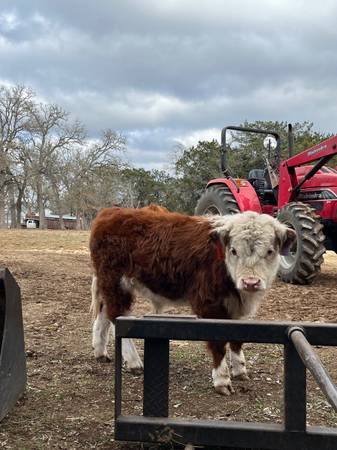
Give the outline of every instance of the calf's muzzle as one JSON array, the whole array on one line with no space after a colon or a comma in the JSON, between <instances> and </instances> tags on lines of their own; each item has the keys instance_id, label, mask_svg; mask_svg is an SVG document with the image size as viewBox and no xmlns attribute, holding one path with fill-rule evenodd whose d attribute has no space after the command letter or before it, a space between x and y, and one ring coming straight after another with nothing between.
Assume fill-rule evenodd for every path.
<instances>
[{"instance_id":1,"label":"calf's muzzle","mask_svg":"<svg viewBox=\"0 0 337 450\"><path fill-rule=\"evenodd\" d=\"M242 284L244 289L250 291L255 291L261 288L261 280L258 278L252 277L242 278Z\"/></svg>"}]
</instances>

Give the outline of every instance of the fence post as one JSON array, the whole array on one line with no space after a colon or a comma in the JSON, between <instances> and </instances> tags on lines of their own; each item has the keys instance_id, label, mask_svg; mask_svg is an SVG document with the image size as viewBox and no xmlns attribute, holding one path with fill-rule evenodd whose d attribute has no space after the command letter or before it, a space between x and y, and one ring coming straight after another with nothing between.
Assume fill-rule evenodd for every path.
<instances>
[{"instance_id":1,"label":"fence post","mask_svg":"<svg viewBox=\"0 0 337 450\"><path fill-rule=\"evenodd\" d=\"M115 385L114 389L115 393L115 420L121 415L122 405L122 338L118 336L116 332L115 343Z\"/></svg>"},{"instance_id":2,"label":"fence post","mask_svg":"<svg viewBox=\"0 0 337 450\"><path fill-rule=\"evenodd\" d=\"M290 340L284 346L284 422L285 430L290 431L306 431L306 368L297 352L295 347Z\"/></svg>"},{"instance_id":3,"label":"fence post","mask_svg":"<svg viewBox=\"0 0 337 450\"><path fill-rule=\"evenodd\" d=\"M143 416L162 417L168 417L168 400L169 378L169 339L163 339L147 338L144 343L144 383L143 406Z\"/></svg>"}]
</instances>

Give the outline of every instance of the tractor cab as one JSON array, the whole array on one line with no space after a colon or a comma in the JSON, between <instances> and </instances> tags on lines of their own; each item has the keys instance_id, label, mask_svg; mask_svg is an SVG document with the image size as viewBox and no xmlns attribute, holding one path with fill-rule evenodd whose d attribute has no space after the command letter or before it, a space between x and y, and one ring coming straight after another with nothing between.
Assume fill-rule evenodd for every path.
<instances>
[{"instance_id":1,"label":"tractor cab","mask_svg":"<svg viewBox=\"0 0 337 450\"><path fill-rule=\"evenodd\" d=\"M255 154L260 155L259 161L260 161L259 167L250 169L245 178L253 188L260 202L263 210L263 205L277 205L278 193L278 184L279 180L278 171L278 167L280 160L280 140L279 136L276 132L240 127L227 127L223 130L222 137L222 161L221 159L222 170L224 174L230 177L232 171L228 165L227 156L228 146L226 140L226 131L236 131L252 133L258 133L266 136L263 141L263 148L257 150Z\"/></svg>"},{"instance_id":2,"label":"tractor cab","mask_svg":"<svg viewBox=\"0 0 337 450\"><path fill-rule=\"evenodd\" d=\"M266 189L272 187L268 179L268 182L266 178L267 172L266 174L266 169L251 169L249 172L247 179L252 185L259 197L259 198L263 198Z\"/></svg>"},{"instance_id":3,"label":"tractor cab","mask_svg":"<svg viewBox=\"0 0 337 450\"><path fill-rule=\"evenodd\" d=\"M275 195L271 182L270 176L267 169L251 169L248 174L247 181L251 184L255 191L258 197L262 203L273 204L277 205L277 198Z\"/></svg>"}]
</instances>

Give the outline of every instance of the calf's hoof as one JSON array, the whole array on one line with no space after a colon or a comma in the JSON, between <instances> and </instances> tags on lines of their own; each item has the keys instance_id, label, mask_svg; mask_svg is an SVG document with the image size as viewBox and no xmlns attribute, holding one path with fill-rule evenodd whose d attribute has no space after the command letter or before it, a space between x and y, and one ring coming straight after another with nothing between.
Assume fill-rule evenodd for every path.
<instances>
[{"instance_id":1,"label":"calf's hoof","mask_svg":"<svg viewBox=\"0 0 337 450\"><path fill-rule=\"evenodd\" d=\"M96 361L100 363L110 363L113 361L106 355L102 355L98 357L96 357Z\"/></svg>"},{"instance_id":2,"label":"calf's hoof","mask_svg":"<svg viewBox=\"0 0 337 450\"><path fill-rule=\"evenodd\" d=\"M250 380L250 378L247 373L240 373L242 374L232 375L232 378L236 378L234 379L242 381Z\"/></svg>"},{"instance_id":3,"label":"calf's hoof","mask_svg":"<svg viewBox=\"0 0 337 450\"><path fill-rule=\"evenodd\" d=\"M139 375L143 373L143 366L141 365L130 366L126 361L124 364L124 368L126 372L130 373L133 375Z\"/></svg>"},{"instance_id":4,"label":"calf's hoof","mask_svg":"<svg viewBox=\"0 0 337 450\"><path fill-rule=\"evenodd\" d=\"M219 394L229 396L235 392L230 382L228 385L226 385L214 386L215 389Z\"/></svg>"},{"instance_id":5,"label":"calf's hoof","mask_svg":"<svg viewBox=\"0 0 337 450\"><path fill-rule=\"evenodd\" d=\"M213 385L216 391L217 392L223 395L227 395L227 396L235 392L232 386L228 368L225 359L224 359L221 365L216 368L215 367L212 371L212 375Z\"/></svg>"}]
</instances>

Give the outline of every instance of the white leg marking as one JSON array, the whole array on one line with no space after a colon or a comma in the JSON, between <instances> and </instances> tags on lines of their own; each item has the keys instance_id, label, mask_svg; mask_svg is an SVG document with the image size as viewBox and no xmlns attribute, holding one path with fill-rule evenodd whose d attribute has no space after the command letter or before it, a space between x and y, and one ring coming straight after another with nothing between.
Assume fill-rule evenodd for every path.
<instances>
[{"instance_id":1,"label":"white leg marking","mask_svg":"<svg viewBox=\"0 0 337 450\"><path fill-rule=\"evenodd\" d=\"M92 299L90 308L93 318L97 317L100 311L101 302L99 296L98 289L97 276L93 275L91 287L91 291Z\"/></svg>"},{"instance_id":2,"label":"white leg marking","mask_svg":"<svg viewBox=\"0 0 337 450\"><path fill-rule=\"evenodd\" d=\"M164 305L160 302L159 302L152 300L153 314L162 314L164 310Z\"/></svg>"},{"instance_id":3,"label":"white leg marking","mask_svg":"<svg viewBox=\"0 0 337 450\"><path fill-rule=\"evenodd\" d=\"M108 361L108 356L107 347L109 340L109 333L112 325L106 314L106 307L107 306L103 305L102 310L98 314L93 324L92 346L93 346L95 358L106 358Z\"/></svg>"},{"instance_id":4,"label":"white leg marking","mask_svg":"<svg viewBox=\"0 0 337 450\"><path fill-rule=\"evenodd\" d=\"M212 372L213 385L216 391L224 395L229 395L234 392L231 383L228 366L226 361L226 357L224 357L218 367L213 369Z\"/></svg>"},{"instance_id":5,"label":"white leg marking","mask_svg":"<svg viewBox=\"0 0 337 450\"><path fill-rule=\"evenodd\" d=\"M132 339L127 338L123 338L125 339L122 339L122 354L123 358L126 363L126 369L131 371L135 371L143 369L143 364L140 358L136 348Z\"/></svg>"},{"instance_id":6,"label":"white leg marking","mask_svg":"<svg viewBox=\"0 0 337 450\"><path fill-rule=\"evenodd\" d=\"M237 353L231 350L231 374L233 378L238 378L244 380L249 378L247 374L246 363L244 354L242 350L242 348L239 353Z\"/></svg>"}]
</instances>

